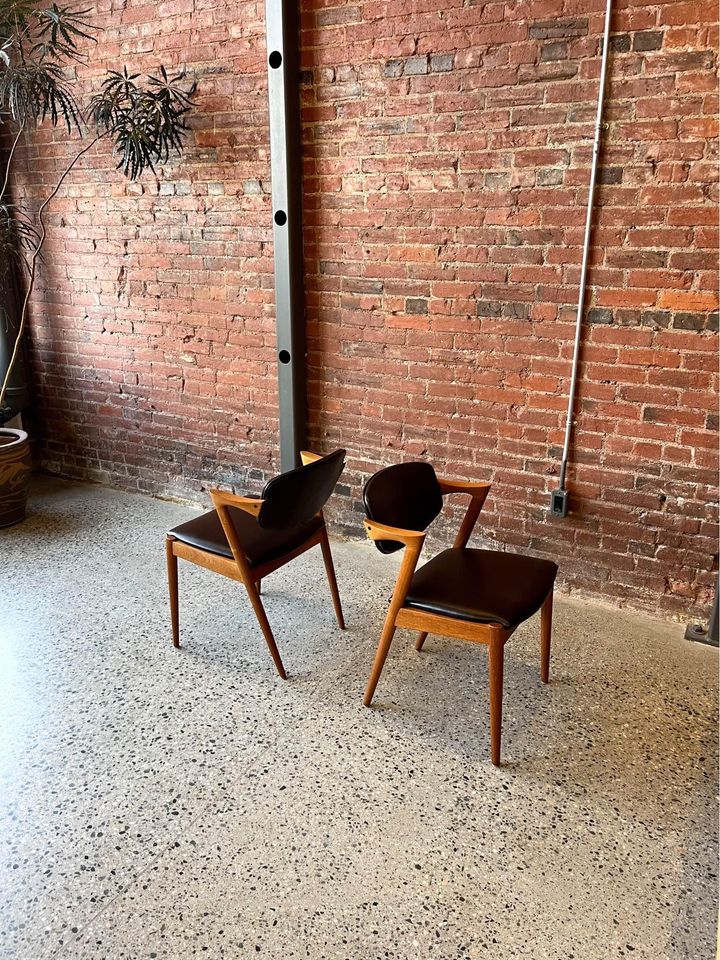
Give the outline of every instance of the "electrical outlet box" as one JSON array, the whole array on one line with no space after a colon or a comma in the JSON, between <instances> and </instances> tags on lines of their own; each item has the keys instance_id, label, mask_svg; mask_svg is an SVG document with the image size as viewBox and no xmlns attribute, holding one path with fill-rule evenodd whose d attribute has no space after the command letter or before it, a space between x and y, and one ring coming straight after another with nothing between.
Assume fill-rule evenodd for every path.
<instances>
[{"instance_id":1,"label":"electrical outlet box","mask_svg":"<svg viewBox=\"0 0 720 960\"><path fill-rule=\"evenodd\" d=\"M551 515L557 517L565 517L568 512L568 494L566 490L562 489L557 489L551 492Z\"/></svg>"}]
</instances>

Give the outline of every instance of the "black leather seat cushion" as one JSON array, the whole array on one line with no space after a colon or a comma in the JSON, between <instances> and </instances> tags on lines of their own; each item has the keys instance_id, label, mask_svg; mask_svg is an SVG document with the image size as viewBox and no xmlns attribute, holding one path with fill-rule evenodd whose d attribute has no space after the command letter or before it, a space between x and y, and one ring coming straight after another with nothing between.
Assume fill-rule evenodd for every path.
<instances>
[{"instance_id":1,"label":"black leather seat cushion","mask_svg":"<svg viewBox=\"0 0 720 960\"><path fill-rule=\"evenodd\" d=\"M509 630L536 613L553 586L558 567L553 562L522 555L495 551L467 549L446 549L416 571L405 602L406 606L471 622L498 624Z\"/></svg>"},{"instance_id":2,"label":"black leather seat cushion","mask_svg":"<svg viewBox=\"0 0 720 960\"><path fill-rule=\"evenodd\" d=\"M321 528L323 521L317 516L305 524L287 529L269 529L261 527L253 516L237 508L229 507L229 513L251 566L258 566L292 551ZM217 512L213 510L169 530L169 535L182 542L214 554L232 558L232 552L226 538Z\"/></svg>"}]
</instances>

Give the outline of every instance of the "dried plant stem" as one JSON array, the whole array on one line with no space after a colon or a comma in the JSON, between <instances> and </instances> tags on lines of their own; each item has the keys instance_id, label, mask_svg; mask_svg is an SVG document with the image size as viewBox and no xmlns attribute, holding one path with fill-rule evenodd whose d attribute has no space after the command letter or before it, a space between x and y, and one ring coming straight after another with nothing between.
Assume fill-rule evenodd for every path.
<instances>
[{"instance_id":1,"label":"dried plant stem","mask_svg":"<svg viewBox=\"0 0 720 960\"><path fill-rule=\"evenodd\" d=\"M4 200L8 185L11 166L18 143L25 129L25 123L21 123L19 127L8 155L7 162L2 190L0 192L0 201Z\"/></svg>"},{"instance_id":2,"label":"dried plant stem","mask_svg":"<svg viewBox=\"0 0 720 960\"><path fill-rule=\"evenodd\" d=\"M56 196L65 180L79 160L99 141L108 135L109 131L95 137L81 150L77 154L65 169L54 188L41 205L38 212L38 221L40 228L40 235L31 255L25 261L29 276L20 316L20 321L11 358L0 391L0 409L2 407L12 373L17 360L29 310L29 304L37 274L37 262L46 238L46 230L43 217L45 210L52 199Z\"/></svg>"}]
</instances>

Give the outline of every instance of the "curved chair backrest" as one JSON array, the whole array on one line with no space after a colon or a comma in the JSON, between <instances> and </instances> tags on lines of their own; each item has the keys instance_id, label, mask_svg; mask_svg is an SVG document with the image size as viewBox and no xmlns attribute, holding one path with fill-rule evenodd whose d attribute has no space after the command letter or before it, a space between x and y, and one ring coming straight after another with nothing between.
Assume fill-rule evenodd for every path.
<instances>
[{"instance_id":1,"label":"curved chair backrest","mask_svg":"<svg viewBox=\"0 0 720 960\"><path fill-rule=\"evenodd\" d=\"M284 529L302 525L310 521L323 507L331 495L344 466L346 450L340 449L320 459L279 475L268 481L262 493L263 503L258 515L258 522L261 527L272 529Z\"/></svg>"},{"instance_id":2,"label":"curved chair backrest","mask_svg":"<svg viewBox=\"0 0 720 960\"><path fill-rule=\"evenodd\" d=\"M373 475L365 484L363 498L367 517L377 522L404 529L419 531L425 530L441 512L443 504L441 489L432 465L425 462L407 462L385 468ZM403 544L395 541L378 540L374 543L382 553L388 554L402 549Z\"/></svg>"}]
</instances>

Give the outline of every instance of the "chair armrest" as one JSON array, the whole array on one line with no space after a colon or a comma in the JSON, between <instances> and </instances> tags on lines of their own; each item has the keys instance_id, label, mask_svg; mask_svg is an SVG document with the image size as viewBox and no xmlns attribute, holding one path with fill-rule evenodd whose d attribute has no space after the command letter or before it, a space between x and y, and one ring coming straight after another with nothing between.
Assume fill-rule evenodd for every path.
<instances>
[{"instance_id":1,"label":"chair armrest","mask_svg":"<svg viewBox=\"0 0 720 960\"><path fill-rule=\"evenodd\" d=\"M222 506L232 506L242 510L252 516L257 517L264 502L263 499L240 496L229 492L216 489L210 489L209 493L216 509Z\"/></svg>"},{"instance_id":2,"label":"chair armrest","mask_svg":"<svg viewBox=\"0 0 720 960\"><path fill-rule=\"evenodd\" d=\"M425 533L420 531L415 531L398 528L383 524L369 519L364 519L364 525L368 538L374 541L379 540L389 540L402 543L407 546L416 545L420 550L425 538Z\"/></svg>"},{"instance_id":3,"label":"chair armrest","mask_svg":"<svg viewBox=\"0 0 720 960\"><path fill-rule=\"evenodd\" d=\"M308 451L300 451L300 455L301 461L303 466L307 465L316 461L322 459L322 455L318 454Z\"/></svg>"},{"instance_id":4,"label":"chair armrest","mask_svg":"<svg viewBox=\"0 0 720 960\"><path fill-rule=\"evenodd\" d=\"M475 498L480 498L485 499L492 485L491 483L485 482L473 482L458 480L447 478L438 478L442 495L446 495L454 493L463 493L468 494Z\"/></svg>"},{"instance_id":5,"label":"chair armrest","mask_svg":"<svg viewBox=\"0 0 720 960\"><path fill-rule=\"evenodd\" d=\"M471 498L453 545L454 548L465 548L471 536L478 518L491 487L491 483L485 482L473 482L451 479L438 478L442 496L455 493L468 494Z\"/></svg>"}]
</instances>

